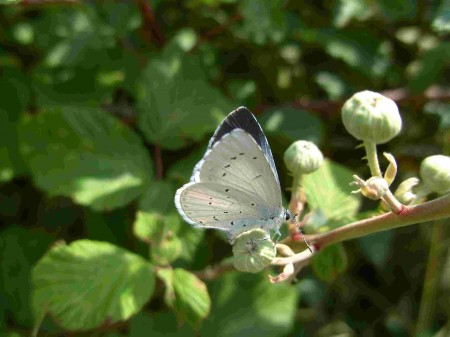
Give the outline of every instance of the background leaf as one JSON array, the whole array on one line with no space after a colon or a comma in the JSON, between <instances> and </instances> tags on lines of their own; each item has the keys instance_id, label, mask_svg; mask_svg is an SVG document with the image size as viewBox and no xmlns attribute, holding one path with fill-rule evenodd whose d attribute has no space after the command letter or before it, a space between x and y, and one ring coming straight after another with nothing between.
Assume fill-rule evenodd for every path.
<instances>
[{"instance_id":1,"label":"background leaf","mask_svg":"<svg viewBox=\"0 0 450 337\"><path fill-rule=\"evenodd\" d=\"M308 205L313 210L320 209L327 219L334 220L350 220L355 215L360 206L360 196L355 194L351 194L353 187L348 184L353 181L351 171L339 164L335 163L328 159L326 159L320 168L316 171L303 177L302 186L306 194Z\"/></svg>"},{"instance_id":2,"label":"background leaf","mask_svg":"<svg viewBox=\"0 0 450 337\"><path fill-rule=\"evenodd\" d=\"M12 317L23 326L29 327L33 327L33 314L31 308L31 269L41 255L46 251L52 240L52 237L43 231L29 231L22 227L14 226L0 231L0 267L3 272L0 278L0 296L4 309L8 316Z\"/></svg>"},{"instance_id":3,"label":"background leaf","mask_svg":"<svg viewBox=\"0 0 450 337\"><path fill-rule=\"evenodd\" d=\"M51 195L64 195L72 198L78 203L89 206L96 210L109 209L123 206L139 196L144 191L152 173L152 168L145 151L139 138L128 128L101 110L90 108L77 108L66 106L52 109L35 117L23 118L20 132L22 152L31 170L35 183Z\"/></svg>"},{"instance_id":4,"label":"background leaf","mask_svg":"<svg viewBox=\"0 0 450 337\"><path fill-rule=\"evenodd\" d=\"M85 330L126 320L138 312L149 299L155 288L155 278L153 266L139 256L108 243L104 242L85 240L78 240L69 245L61 244L55 246L38 262L33 271L33 282L34 288L33 303L37 318L44 311L49 311L61 327L70 330Z\"/></svg>"},{"instance_id":5,"label":"background leaf","mask_svg":"<svg viewBox=\"0 0 450 337\"><path fill-rule=\"evenodd\" d=\"M251 335L264 337L269 336L282 336L292 327L294 320L298 298L298 291L286 284L271 285L267 280L266 276L261 274L253 275L233 272L226 274L212 284L210 288L212 307L211 314L202 326L201 333L205 335L215 335L219 337L242 335Z\"/></svg>"},{"instance_id":6,"label":"background leaf","mask_svg":"<svg viewBox=\"0 0 450 337\"><path fill-rule=\"evenodd\" d=\"M336 279L338 275L342 273L347 267L347 259L345 250L341 244L333 244L335 245L328 246L322 249L318 254L313 257L312 263L312 267L315 274L320 278L325 281L331 282Z\"/></svg>"},{"instance_id":7,"label":"background leaf","mask_svg":"<svg viewBox=\"0 0 450 337\"><path fill-rule=\"evenodd\" d=\"M153 58L144 70L139 86L138 105L139 110L138 125L150 143L159 143L162 147L174 150L185 146L189 141L200 140L204 135L213 131L217 125L234 107L215 89L210 86L206 81L203 70L197 58L184 54L175 44L167 47L161 55ZM203 123L197 123L200 118Z\"/></svg>"},{"instance_id":8,"label":"background leaf","mask_svg":"<svg viewBox=\"0 0 450 337\"><path fill-rule=\"evenodd\" d=\"M179 320L183 321L185 320L191 325L196 326L207 317L210 311L211 301L205 284L193 274L181 268L178 268L173 270L167 269L162 269L157 273L163 280L166 286L166 303L175 310Z\"/></svg>"}]
</instances>

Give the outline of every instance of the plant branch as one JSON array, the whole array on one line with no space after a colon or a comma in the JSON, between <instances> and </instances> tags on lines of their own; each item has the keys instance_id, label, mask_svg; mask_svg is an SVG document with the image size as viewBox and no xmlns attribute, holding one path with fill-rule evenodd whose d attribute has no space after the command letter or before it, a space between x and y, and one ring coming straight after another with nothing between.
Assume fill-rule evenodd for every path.
<instances>
[{"instance_id":1,"label":"plant branch","mask_svg":"<svg viewBox=\"0 0 450 337\"><path fill-rule=\"evenodd\" d=\"M142 30L141 30L147 41L151 43L155 42L158 47L162 47L165 43L165 39L156 21L156 17L155 16L152 8L149 1L145 0L136 0L143 20Z\"/></svg>"},{"instance_id":2,"label":"plant branch","mask_svg":"<svg viewBox=\"0 0 450 337\"><path fill-rule=\"evenodd\" d=\"M318 250L328 245L360 237L382 231L427 221L443 219L450 216L450 193L439 198L414 206L405 206L403 210L398 214L391 212L370 218L354 222L343 226L329 232L311 235L306 235L306 239ZM288 238L281 243L288 243L292 240Z\"/></svg>"}]
</instances>

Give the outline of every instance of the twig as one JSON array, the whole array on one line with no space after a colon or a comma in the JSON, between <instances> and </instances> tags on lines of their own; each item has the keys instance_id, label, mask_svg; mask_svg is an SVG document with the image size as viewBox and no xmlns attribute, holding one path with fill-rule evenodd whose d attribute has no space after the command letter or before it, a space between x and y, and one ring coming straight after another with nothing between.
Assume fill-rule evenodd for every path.
<instances>
[{"instance_id":1,"label":"twig","mask_svg":"<svg viewBox=\"0 0 450 337\"><path fill-rule=\"evenodd\" d=\"M143 21L142 30L141 30L147 41L151 43L156 42L157 47L162 47L165 43L165 39L156 21L156 19L149 1L145 0L137 0L137 3L140 10Z\"/></svg>"}]
</instances>

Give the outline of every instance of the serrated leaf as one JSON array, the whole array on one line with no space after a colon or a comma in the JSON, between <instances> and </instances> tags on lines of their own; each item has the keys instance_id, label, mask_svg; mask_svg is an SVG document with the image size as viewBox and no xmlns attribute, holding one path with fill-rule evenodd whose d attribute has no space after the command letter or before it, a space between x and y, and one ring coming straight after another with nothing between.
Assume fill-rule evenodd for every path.
<instances>
[{"instance_id":1,"label":"serrated leaf","mask_svg":"<svg viewBox=\"0 0 450 337\"><path fill-rule=\"evenodd\" d=\"M244 0L240 2L240 10L243 17L244 18L243 25L239 30L235 30L235 34L240 37L244 37L260 45L265 44L268 42L280 42L286 34L288 29L286 11L284 8L285 0Z\"/></svg>"},{"instance_id":2,"label":"serrated leaf","mask_svg":"<svg viewBox=\"0 0 450 337\"><path fill-rule=\"evenodd\" d=\"M112 209L124 206L140 195L144 191L152 173L152 167L146 151L137 135L128 127L101 110L93 108L64 106L59 108L53 108L36 116L23 118L20 130L21 151L29 166L36 185L51 195L61 195L73 198L77 203L88 206L96 210Z\"/></svg>"},{"instance_id":3,"label":"serrated leaf","mask_svg":"<svg viewBox=\"0 0 450 337\"><path fill-rule=\"evenodd\" d=\"M312 264L312 268L315 274L321 279L330 282L332 281L341 273L347 268L347 259L345 250L341 244L335 244L324 248L317 254L313 257Z\"/></svg>"},{"instance_id":4,"label":"serrated leaf","mask_svg":"<svg viewBox=\"0 0 450 337\"><path fill-rule=\"evenodd\" d=\"M216 128L218 124L234 107L224 98L220 92L207 82L198 58L185 54L175 45L169 45L159 56L153 57L143 72L138 91L137 106L139 110L138 121L138 126L142 131L149 142L160 144L163 148L178 149L188 144L189 141L198 141Z\"/></svg>"},{"instance_id":5,"label":"serrated leaf","mask_svg":"<svg viewBox=\"0 0 450 337\"><path fill-rule=\"evenodd\" d=\"M196 326L208 316L211 305L211 301L205 283L199 279L193 274L181 268L175 269L160 269L158 272L158 276L162 279L165 284L166 288L165 298L167 305L174 309L180 321L186 320L191 326Z\"/></svg>"},{"instance_id":6,"label":"serrated leaf","mask_svg":"<svg viewBox=\"0 0 450 337\"><path fill-rule=\"evenodd\" d=\"M294 324L297 309L298 295L296 288L288 284L270 284L267 279L267 275L236 273L226 273L219 279L211 283L210 288L212 303L212 309L208 319L203 322L200 335L221 337L230 336L244 336L277 337L286 336Z\"/></svg>"},{"instance_id":7,"label":"serrated leaf","mask_svg":"<svg viewBox=\"0 0 450 337\"><path fill-rule=\"evenodd\" d=\"M89 240L78 240L69 245L61 244L54 247L37 263L33 270L33 301L36 317L40 316L43 311L49 312L56 320L60 326L68 330L86 330L126 320L141 310L152 294L155 286L155 276L153 266L139 256L109 243Z\"/></svg>"},{"instance_id":8,"label":"serrated leaf","mask_svg":"<svg viewBox=\"0 0 450 337\"><path fill-rule=\"evenodd\" d=\"M302 186L306 194L307 202L309 206L312 210L320 209L323 214L329 219L338 220L342 219L345 220L350 219L355 216L359 208L361 197L356 194L352 194L353 187L348 184L353 180L351 171L341 165L326 159L318 170L310 174L303 176L302 182Z\"/></svg>"},{"instance_id":9,"label":"serrated leaf","mask_svg":"<svg viewBox=\"0 0 450 337\"><path fill-rule=\"evenodd\" d=\"M52 237L43 231L29 230L22 227L15 226L11 226L0 232L0 299L3 298L4 302L0 306L4 305L7 313L13 317L15 322L23 326L31 327L33 324L33 314L31 308L31 270L33 265L46 250L52 241Z\"/></svg>"},{"instance_id":10,"label":"serrated leaf","mask_svg":"<svg viewBox=\"0 0 450 337\"><path fill-rule=\"evenodd\" d=\"M291 142L299 139L312 141L319 144L322 137L323 129L321 121L304 110L287 107L285 108L268 111L258 118L266 134L285 137Z\"/></svg>"}]
</instances>

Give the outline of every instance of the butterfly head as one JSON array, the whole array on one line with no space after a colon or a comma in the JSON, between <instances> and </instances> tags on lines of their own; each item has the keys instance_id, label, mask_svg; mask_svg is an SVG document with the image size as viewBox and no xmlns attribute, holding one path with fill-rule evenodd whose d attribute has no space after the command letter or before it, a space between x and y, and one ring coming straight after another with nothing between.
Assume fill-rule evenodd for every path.
<instances>
[{"instance_id":1,"label":"butterfly head","mask_svg":"<svg viewBox=\"0 0 450 337\"><path fill-rule=\"evenodd\" d=\"M285 210L285 214L284 217L286 221L288 221L296 223L296 218L297 214L295 214L289 210Z\"/></svg>"}]
</instances>

